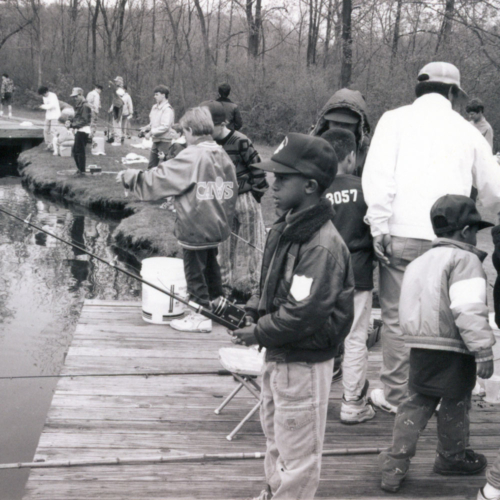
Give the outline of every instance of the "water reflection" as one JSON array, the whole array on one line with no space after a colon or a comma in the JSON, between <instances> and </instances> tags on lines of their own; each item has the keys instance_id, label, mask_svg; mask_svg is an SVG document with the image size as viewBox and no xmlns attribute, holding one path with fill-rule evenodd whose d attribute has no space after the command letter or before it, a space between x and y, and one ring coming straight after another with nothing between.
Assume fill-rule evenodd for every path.
<instances>
[{"instance_id":1,"label":"water reflection","mask_svg":"<svg viewBox=\"0 0 500 500\"><path fill-rule=\"evenodd\" d=\"M82 252L0 213L0 350L0 377L55 374L59 372L85 298L113 300L139 300L140 286L135 280L86 255ZM31 222L64 239L71 240L110 262L116 257L112 247L112 234L117 222L85 213L82 209L68 208L46 200L35 198L26 192L18 179L0 177L0 206L24 218L31 214ZM0 380L0 462L30 461L33 457L56 382L51 379ZM1 500L20 500L29 471L0 472Z\"/></svg>"}]
</instances>

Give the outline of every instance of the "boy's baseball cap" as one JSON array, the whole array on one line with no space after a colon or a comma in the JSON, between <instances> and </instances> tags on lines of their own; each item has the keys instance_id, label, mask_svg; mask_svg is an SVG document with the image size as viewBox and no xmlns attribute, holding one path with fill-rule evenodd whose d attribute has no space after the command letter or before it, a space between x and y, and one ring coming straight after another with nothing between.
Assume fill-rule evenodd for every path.
<instances>
[{"instance_id":1,"label":"boy's baseball cap","mask_svg":"<svg viewBox=\"0 0 500 500\"><path fill-rule=\"evenodd\" d=\"M418 72L418 81L439 82L449 84L455 84L465 96L468 94L461 88L460 81L460 72L458 68L451 63L443 62L431 62L426 65ZM423 79L424 76L428 78Z\"/></svg>"},{"instance_id":2,"label":"boy's baseball cap","mask_svg":"<svg viewBox=\"0 0 500 500\"><path fill-rule=\"evenodd\" d=\"M431 208L431 220L435 234L438 236L448 232L460 230L467 226L477 226L479 230L494 226L494 224L482 220L474 202L471 198L460 195L445 195L437 200Z\"/></svg>"},{"instance_id":3,"label":"boy's baseball cap","mask_svg":"<svg viewBox=\"0 0 500 500\"><path fill-rule=\"evenodd\" d=\"M70 97L74 97L79 95L83 95L83 89L81 88L76 87L72 89L72 93L71 93Z\"/></svg>"},{"instance_id":4,"label":"boy's baseball cap","mask_svg":"<svg viewBox=\"0 0 500 500\"><path fill-rule=\"evenodd\" d=\"M122 85L122 86L124 85L124 81L122 77L121 76L117 76L116 78L115 76L114 82L118 85Z\"/></svg>"},{"instance_id":5,"label":"boy's baseball cap","mask_svg":"<svg viewBox=\"0 0 500 500\"><path fill-rule=\"evenodd\" d=\"M225 111L223 106L220 102L213 100L208 100L210 101L205 101L200 104L200 107L207 107L211 114L213 122L215 126L220 125L226 122L226 116Z\"/></svg>"},{"instance_id":6,"label":"boy's baseball cap","mask_svg":"<svg viewBox=\"0 0 500 500\"><path fill-rule=\"evenodd\" d=\"M335 109L325 114L324 117L327 120L342 123L357 124L360 120L360 115L348 109Z\"/></svg>"},{"instance_id":7,"label":"boy's baseball cap","mask_svg":"<svg viewBox=\"0 0 500 500\"><path fill-rule=\"evenodd\" d=\"M334 179L337 171L337 158L333 147L325 140L319 137L296 133L289 133L274 153L270 160L255 164L257 168L274 173L287 174L300 174L307 178L315 179L322 187L326 188L330 186Z\"/></svg>"}]
</instances>

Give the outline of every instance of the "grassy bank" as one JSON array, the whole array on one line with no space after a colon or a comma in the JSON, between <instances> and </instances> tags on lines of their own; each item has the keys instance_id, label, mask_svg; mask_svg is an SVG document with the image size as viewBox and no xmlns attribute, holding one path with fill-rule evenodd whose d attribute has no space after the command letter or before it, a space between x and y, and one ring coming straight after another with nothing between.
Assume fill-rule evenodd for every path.
<instances>
[{"instance_id":1,"label":"grassy bank","mask_svg":"<svg viewBox=\"0 0 500 500\"><path fill-rule=\"evenodd\" d=\"M117 246L141 258L154 255L173 257L180 257L180 248L174 236L175 214L161 208L163 200L156 202L142 202L130 197L126 197L123 188L115 182L115 174L124 168L120 160L130 151L148 157L148 151L138 149L126 144L121 147L116 147L106 144L106 156L92 156L88 147L87 165L96 164L101 167L104 173L97 175L76 176L71 174L76 171L73 159L66 157L56 157L44 150L43 145L25 152L21 154L18 161L20 173L24 184L30 191L83 206L102 214L113 215L122 219L114 234ZM270 225L275 217L271 197L267 193L262 203L266 225ZM267 158L271 155L274 148L258 147L263 157ZM146 164L136 164L129 167L145 169Z\"/></svg>"}]
</instances>

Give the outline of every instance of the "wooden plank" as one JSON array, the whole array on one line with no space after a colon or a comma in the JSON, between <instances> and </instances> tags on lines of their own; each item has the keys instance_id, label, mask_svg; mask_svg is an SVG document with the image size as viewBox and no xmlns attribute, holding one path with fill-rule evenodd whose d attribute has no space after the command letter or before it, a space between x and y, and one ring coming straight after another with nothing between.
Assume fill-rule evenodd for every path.
<instances>
[{"instance_id":1,"label":"wooden plank","mask_svg":"<svg viewBox=\"0 0 500 500\"><path fill-rule=\"evenodd\" d=\"M254 415L231 443L224 438L254 405L257 400L244 389L219 416L213 411L237 384L232 376L219 376L218 348L232 345L224 328L215 325L211 334L196 334L177 332L164 325L148 324L141 319L141 303L89 300L85 302L62 373L69 375L102 375L87 377L61 378L58 383L34 460L58 460L112 458L123 456L148 457L159 454L175 456L196 453L224 453L264 451L265 443L258 416ZM264 484L262 460L244 461L70 468L62 469L32 469L26 488L25 500L122 500L155 499L171 500L179 498L233 499L257 496ZM432 418L421 437L408 479L400 493L390 498L426 499L431 498L453 499L474 498L478 488L484 484L484 477L448 478L431 473L436 446L436 419ZM318 498L350 499L355 498L384 499L389 497L380 491L377 457L373 455L324 457ZM337 382L331 389L325 438L325 448L388 446L391 442L394 417L379 411L375 419L355 427L339 425L339 414L343 387ZM471 414L471 444L493 461L500 443L500 414L497 407L475 400ZM380 387L379 376L381 360L380 346L376 346L370 354L368 374L372 387ZM148 371L163 372L162 376L131 376ZM130 374L129 376L107 377L103 374Z\"/></svg>"}]
</instances>

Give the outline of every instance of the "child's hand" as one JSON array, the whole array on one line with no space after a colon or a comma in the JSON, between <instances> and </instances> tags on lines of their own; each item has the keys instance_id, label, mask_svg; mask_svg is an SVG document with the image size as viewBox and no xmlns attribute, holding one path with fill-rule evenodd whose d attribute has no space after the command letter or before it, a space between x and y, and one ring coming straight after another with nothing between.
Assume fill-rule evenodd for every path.
<instances>
[{"instance_id":1,"label":"child's hand","mask_svg":"<svg viewBox=\"0 0 500 500\"><path fill-rule=\"evenodd\" d=\"M254 345L259 343L255 336L255 331L256 325L255 324L230 332L232 338L231 340L234 344L239 345L249 346Z\"/></svg>"},{"instance_id":2,"label":"child's hand","mask_svg":"<svg viewBox=\"0 0 500 500\"><path fill-rule=\"evenodd\" d=\"M165 152L161 151L159 152L158 153L158 157L160 161L164 161L166 157L166 156Z\"/></svg>"},{"instance_id":3,"label":"child's hand","mask_svg":"<svg viewBox=\"0 0 500 500\"><path fill-rule=\"evenodd\" d=\"M126 188L129 186L125 185L123 178L126 171L127 170L121 170L123 171L119 171L116 177L116 182L118 183L122 183Z\"/></svg>"},{"instance_id":4,"label":"child's hand","mask_svg":"<svg viewBox=\"0 0 500 500\"><path fill-rule=\"evenodd\" d=\"M71 121L69 120L68 119L65 123L65 127L69 128L71 125Z\"/></svg>"},{"instance_id":5,"label":"child's hand","mask_svg":"<svg viewBox=\"0 0 500 500\"><path fill-rule=\"evenodd\" d=\"M493 360L488 360L490 361L476 362L477 374L477 376L483 379L489 379L493 375L494 369L494 364Z\"/></svg>"}]
</instances>

